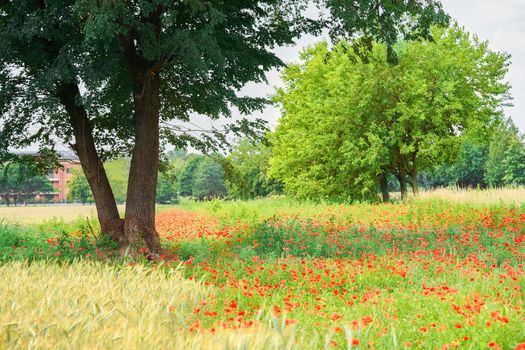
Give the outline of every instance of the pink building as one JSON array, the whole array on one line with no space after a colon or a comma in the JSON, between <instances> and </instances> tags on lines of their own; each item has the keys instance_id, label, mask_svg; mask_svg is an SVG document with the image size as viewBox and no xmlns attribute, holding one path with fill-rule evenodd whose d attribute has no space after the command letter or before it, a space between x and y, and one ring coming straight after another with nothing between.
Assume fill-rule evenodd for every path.
<instances>
[{"instance_id":1,"label":"pink building","mask_svg":"<svg viewBox=\"0 0 525 350\"><path fill-rule=\"evenodd\" d=\"M68 184L73 174L73 169L81 166L78 157L71 151L63 151L58 153L58 161L62 168L57 168L49 171L47 177L54 187L54 191L37 195L35 199L40 200L50 200L54 202L63 202L67 201L68 192L69 192ZM31 151L16 151L15 154L22 156L38 156L38 153Z\"/></svg>"},{"instance_id":2,"label":"pink building","mask_svg":"<svg viewBox=\"0 0 525 350\"><path fill-rule=\"evenodd\" d=\"M52 200L55 202L63 202L67 200L69 191L68 184L73 174L73 170L81 165L79 161L76 157L60 157L59 162L63 168L59 168L49 171L48 178L51 182L56 192L52 194Z\"/></svg>"}]
</instances>

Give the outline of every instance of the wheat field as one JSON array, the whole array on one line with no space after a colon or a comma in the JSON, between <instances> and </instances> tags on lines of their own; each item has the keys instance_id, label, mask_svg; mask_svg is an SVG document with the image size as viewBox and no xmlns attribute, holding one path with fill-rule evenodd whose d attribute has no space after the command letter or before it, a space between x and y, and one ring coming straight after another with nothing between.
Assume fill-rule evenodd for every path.
<instances>
[{"instance_id":1,"label":"wheat field","mask_svg":"<svg viewBox=\"0 0 525 350\"><path fill-rule=\"evenodd\" d=\"M185 317L214 291L198 282L183 279L176 268L170 272L138 266L114 266L94 261L79 261L68 265L45 262L28 264L23 262L9 263L0 266L0 348L19 349L136 349L208 349L212 348L235 349L256 349L285 348L289 337L269 328L261 327L245 331L189 332Z\"/></svg>"}]
</instances>

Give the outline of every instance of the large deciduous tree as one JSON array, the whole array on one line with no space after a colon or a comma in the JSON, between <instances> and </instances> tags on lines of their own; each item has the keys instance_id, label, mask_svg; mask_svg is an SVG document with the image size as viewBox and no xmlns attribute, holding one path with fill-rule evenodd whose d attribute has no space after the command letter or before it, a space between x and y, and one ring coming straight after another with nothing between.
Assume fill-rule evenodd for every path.
<instances>
[{"instance_id":1,"label":"large deciduous tree","mask_svg":"<svg viewBox=\"0 0 525 350\"><path fill-rule=\"evenodd\" d=\"M86 43L101 52L100 48L108 45L118 50L127 70L126 78L130 85L133 108L134 142L132 151L124 229L132 245L140 236L153 252L160 252L160 242L154 226L155 199L161 130L160 120L187 119L192 111L215 118L230 115L230 107L234 106L245 113L262 106L263 100L239 96L237 92L247 82L265 80L265 72L283 63L269 49L278 45L289 44L302 32L306 23L301 19L302 2L272 0L256 1L229 1L223 2L158 0L140 2L118 1L78 1L78 6L85 19Z\"/></svg>"},{"instance_id":2,"label":"large deciduous tree","mask_svg":"<svg viewBox=\"0 0 525 350\"><path fill-rule=\"evenodd\" d=\"M160 242L154 226L155 192L160 149L164 140L183 147L189 143L206 150L213 142L212 136L198 138L175 121L187 121L193 112L214 118L229 116L232 106L245 113L261 107L265 100L239 96L238 91L248 82L265 80L265 71L283 64L270 50L276 46L293 43L294 38L306 30L316 30L337 22L346 35L363 32L385 40L406 31L402 28L407 22L424 29L427 19L442 12L431 0L383 1L347 1L344 9L332 1L317 1L323 6L327 5L334 21L311 21L302 16L308 1L293 0L227 1L222 2L155 0L142 1L64 0L0 0L0 29L3 33L0 48L0 114L2 118L2 150L38 143L42 149L53 148L55 142L69 143L78 155L95 200L101 227L124 247L137 244L141 237L153 253L160 253ZM114 197L102 163L107 157L131 155L125 218L121 221L116 207ZM262 124L257 121L227 128L235 133L248 132ZM221 142L225 141L224 135L216 131L212 135ZM364 11L353 12L355 5Z\"/></svg>"},{"instance_id":3,"label":"large deciduous tree","mask_svg":"<svg viewBox=\"0 0 525 350\"><path fill-rule=\"evenodd\" d=\"M353 197L374 195L377 187L385 173L394 174L399 181L402 197L407 197L407 185L411 184L415 195L418 191L417 176L419 171L432 169L435 165L456 157L462 143L461 135L467 131L482 130L498 121L510 87L502 80L508 68L508 56L490 51L486 43L480 42L455 25L448 29L435 28L432 32L434 41L401 41L394 46L399 60L397 65L387 64L388 47L375 43L369 51L353 42L342 41L330 51L324 42L303 53L303 62L288 68L283 76L287 86L277 94L277 101L281 103L284 113L273 138L274 147L271 168L272 175L284 181L288 191L301 196Z\"/></svg>"},{"instance_id":4,"label":"large deciduous tree","mask_svg":"<svg viewBox=\"0 0 525 350\"><path fill-rule=\"evenodd\" d=\"M0 1L0 29L2 36L0 43L0 113L2 124L0 136L0 153L5 156L11 148L22 148L37 144L42 152L53 150L57 140L64 144L69 143L79 158L94 198L102 232L109 234L123 245L127 243L123 233L123 224L119 216L112 191L102 163L102 158L107 155L103 146L108 146L115 151L130 135L129 111L113 109L109 114L106 106L89 103L89 95L80 93L82 81L87 81L91 71L91 80L96 76L93 69L97 63L93 60L88 60L83 43L82 23L75 12L73 1ZM111 93L115 104L120 104L116 94ZM100 94L105 99L107 90L101 89Z\"/></svg>"},{"instance_id":5,"label":"large deciduous tree","mask_svg":"<svg viewBox=\"0 0 525 350\"><path fill-rule=\"evenodd\" d=\"M154 253L160 252L160 242L154 228L155 193L161 136L160 120L188 120L191 113L199 113L215 118L229 115L232 105L244 113L263 106L263 99L238 96L237 91L247 82L264 80L266 71L283 63L269 49L278 45L289 44L308 24L300 18L300 5L295 12L293 2L267 1L212 3L201 1L184 2L162 1L129 2L125 1L28 1L18 2L2 1L0 11L0 25L6 40L2 40L1 66L2 84L3 151L13 146L23 146L38 142L41 147L52 147L57 139L63 142L73 141L72 146L79 156L95 199L103 232L112 224L120 221L109 183L103 169L101 154L113 156L118 152L130 152L132 157L128 188L124 235L116 231L113 237L125 244L135 244L140 236ZM174 142L195 141L194 136L175 134L166 128L162 135ZM238 132L250 123L231 130ZM205 148L209 139L197 145Z\"/></svg>"}]
</instances>

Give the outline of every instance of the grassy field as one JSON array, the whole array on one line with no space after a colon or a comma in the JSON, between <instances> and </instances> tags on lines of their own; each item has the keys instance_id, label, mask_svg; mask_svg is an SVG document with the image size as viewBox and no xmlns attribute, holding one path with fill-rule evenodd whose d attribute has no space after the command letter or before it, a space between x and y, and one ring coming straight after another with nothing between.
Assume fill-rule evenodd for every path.
<instances>
[{"instance_id":1,"label":"grassy field","mask_svg":"<svg viewBox=\"0 0 525 350\"><path fill-rule=\"evenodd\" d=\"M525 187L517 187L513 188L491 189L477 190L455 189L445 188L429 191L422 191L419 200L438 200L456 203L468 203L471 205L485 206L498 204L505 205L520 205L525 203Z\"/></svg>"},{"instance_id":2,"label":"grassy field","mask_svg":"<svg viewBox=\"0 0 525 350\"><path fill-rule=\"evenodd\" d=\"M277 198L243 202L183 202L179 207L163 207L158 213L157 226L166 248L174 251L176 261L132 262L114 257L111 242L89 235L80 221L55 228L51 221L40 225L30 225L44 217L35 214L22 225L1 224L0 230L0 348L61 349L127 348L132 349L417 349L525 349L525 263L525 208L522 204L522 189L500 191L440 192L423 194L420 199L396 204L358 204L350 205L299 203L283 198ZM74 220L74 210L66 213Z\"/></svg>"},{"instance_id":3,"label":"grassy field","mask_svg":"<svg viewBox=\"0 0 525 350\"><path fill-rule=\"evenodd\" d=\"M57 222L72 223L84 221L88 218L94 224L96 220L96 209L94 204L79 205L77 204L66 204L62 205L32 206L0 206L0 219L7 223L14 224L30 225L35 224L41 224L47 222ZM172 205L157 205L157 211L160 212L177 207ZM117 205L122 217L125 211L125 205Z\"/></svg>"},{"instance_id":4,"label":"grassy field","mask_svg":"<svg viewBox=\"0 0 525 350\"><path fill-rule=\"evenodd\" d=\"M88 217L88 218L92 219L96 218L96 209L94 205L80 205L68 204L66 205L30 206L12 206L8 207L4 206L0 206L0 217L6 222L16 224L39 224L48 221L55 221L72 222L84 220ZM124 212L124 206L119 206L119 211Z\"/></svg>"}]
</instances>

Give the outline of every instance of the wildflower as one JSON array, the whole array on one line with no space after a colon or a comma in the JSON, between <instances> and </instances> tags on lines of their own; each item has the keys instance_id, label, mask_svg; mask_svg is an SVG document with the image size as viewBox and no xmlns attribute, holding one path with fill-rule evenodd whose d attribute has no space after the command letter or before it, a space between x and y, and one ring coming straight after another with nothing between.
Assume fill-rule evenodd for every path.
<instances>
[{"instance_id":1,"label":"wildflower","mask_svg":"<svg viewBox=\"0 0 525 350\"><path fill-rule=\"evenodd\" d=\"M497 343L493 341L488 344L491 349L496 350L501 350L501 349L497 344Z\"/></svg>"},{"instance_id":2,"label":"wildflower","mask_svg":"<svg viewBox=\"0 0 525 350\"><path fill-rule=\"evenodd\" d=\"M515 350L525 350L525 341L521 343L516 346Z\"/></svg>"}]
</instances>

